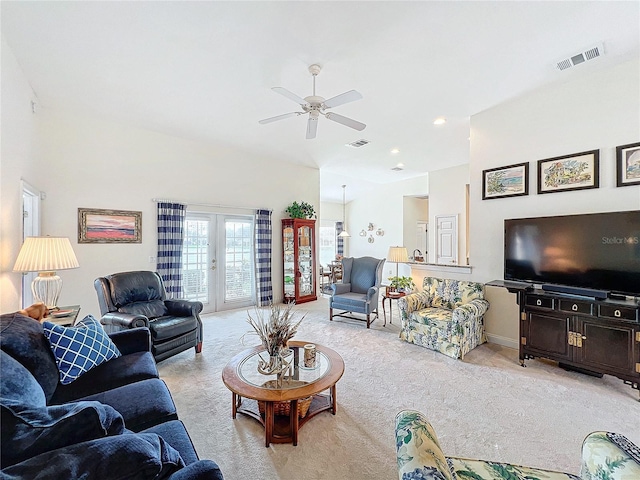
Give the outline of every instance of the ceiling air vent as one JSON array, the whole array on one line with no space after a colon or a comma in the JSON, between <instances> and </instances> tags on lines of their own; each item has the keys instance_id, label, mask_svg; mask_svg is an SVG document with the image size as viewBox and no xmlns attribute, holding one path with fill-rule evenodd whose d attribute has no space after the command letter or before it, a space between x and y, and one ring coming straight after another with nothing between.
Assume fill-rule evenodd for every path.
<instances>
[{"instance_id":1,"label":"ceiling air vent","mask_svg":"<svg viewBox=\"0 0 640 480\"><path fill-rule=\"evenodd\" d=\"M360 140L349 143L345 145L347 146L357 148L364 146L372 142L369 141L364 139L360 139Z\"/></svg>"},{"instance_id":2,"label":"ceiling air vent","mask_svg":"<svg viewBox=\"0 0 640 480\"><path fill-rule=\"evenodd\" d=\"M601 43L594 46L589 47L578 53L572 55L557 62L556 63L556 67L560 70L565 70L571 67L599 57L604 55L604 51L603 44Z\"/></svg>"}]
</instances>

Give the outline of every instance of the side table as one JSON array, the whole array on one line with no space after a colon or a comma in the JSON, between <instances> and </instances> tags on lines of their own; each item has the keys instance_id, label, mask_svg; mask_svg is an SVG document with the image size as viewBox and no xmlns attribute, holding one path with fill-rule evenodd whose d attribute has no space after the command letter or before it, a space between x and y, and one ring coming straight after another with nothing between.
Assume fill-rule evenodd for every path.
<instances>
[{"instance_id":1,"label":"side table","mask_svg":"<svg viewBox=\"0 0 640 480\"><path fill-rule=\"evenodd\" d=\"M54 324L62 326L70 326L74 324L77 317L81 308L81 305L73 305L67 306L58 307L55 309L50 310L48 316L44 317L42 321L47 321Z\"/></svg>"},{"instance_id":2,"label":"side table","mask_svg":"<svg viewBox=\"0 0 640 480\"><path fill-rule=\"evenodd\" d=\"M387 288L386 288L382 299L382 303L384 319L384 326L386 326L386 317L385 300L389 300L390 313L389 318L389 323L392 324L392 300L397 300L407 295L405 292L391 291Z\"/></svg>"}]
</instances>

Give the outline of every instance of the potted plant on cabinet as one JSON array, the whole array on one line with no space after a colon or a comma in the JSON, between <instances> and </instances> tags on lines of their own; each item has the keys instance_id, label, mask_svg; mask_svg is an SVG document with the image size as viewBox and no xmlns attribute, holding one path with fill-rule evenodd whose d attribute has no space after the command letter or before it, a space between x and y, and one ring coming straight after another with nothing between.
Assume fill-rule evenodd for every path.
<instances>
[{"instance_id":1,"label":"potted plant on cabinet","mask_svg":"<svg viewBox=\"0 0 640 480\"><path fill-rule=\"evenodd\" d=\"M288 213L291 218L297 218L302 219L315 218L316 216L315 210L313 206L307 202L303 202L299 203L295 200L292 204L285 209L285 212Z\"/></svg>"}]
</instances>

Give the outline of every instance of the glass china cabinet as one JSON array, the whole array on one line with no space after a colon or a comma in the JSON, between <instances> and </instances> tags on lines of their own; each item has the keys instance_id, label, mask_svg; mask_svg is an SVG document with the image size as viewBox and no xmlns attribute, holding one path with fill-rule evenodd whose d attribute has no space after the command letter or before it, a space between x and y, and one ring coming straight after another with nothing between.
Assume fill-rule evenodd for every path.
<instances>
[{"instance_id":1,"label":"glass china cabinet","mask_svg":"<svg viewBox=\"0 0 640 480\"><path fill-rule=\"evenodd\" d=\"M283 261L284 270L283 281L284 302L288 303L293 302L297 304L317 300L316 289L316 277L315 219L282 219Z\"/></svg>"}]
</instances>

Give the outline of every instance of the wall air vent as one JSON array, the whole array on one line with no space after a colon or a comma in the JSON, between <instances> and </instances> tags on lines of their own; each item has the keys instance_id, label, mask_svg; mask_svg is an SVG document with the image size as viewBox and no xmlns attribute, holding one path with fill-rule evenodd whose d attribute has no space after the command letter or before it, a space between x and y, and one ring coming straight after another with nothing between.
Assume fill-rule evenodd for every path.
<instances>
[{"instance_id":1,"label":"wall air vent","mask_svg":"<svg viewBox=\"0 0 640 480\"><path fill-rule=\"evenodd\" d=\"M346 146L354 148L358 148L366 145L370 143L372 143L371 142L365 139L360 139L360 140L350 143L346 144Z\"/></svg>"},{"instance_id":2,"label":"wall air vent","mask_svg":"<svg viewBox=\"0 0 640 480\"><path fill-rule=\"evenodd\" d=\"M562 71L590 60L592 60L601 56L604 55L604 51L603 44L602 43L586 48L582 51L574 54L557 62L556 63L556 68Z\"/></svg>"}]
</instances>

